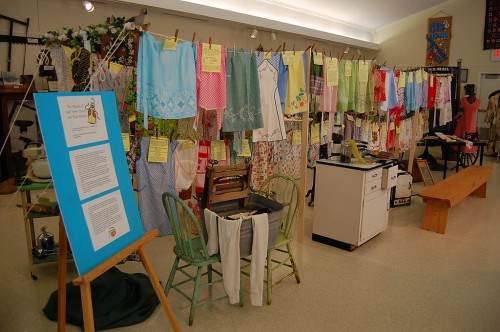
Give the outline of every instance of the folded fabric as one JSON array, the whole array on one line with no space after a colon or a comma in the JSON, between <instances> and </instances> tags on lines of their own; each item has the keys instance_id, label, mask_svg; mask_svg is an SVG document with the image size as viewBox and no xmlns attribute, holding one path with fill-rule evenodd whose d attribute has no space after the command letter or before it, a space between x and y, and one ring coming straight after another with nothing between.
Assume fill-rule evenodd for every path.
<instances>
[{"instance_id":1,"label":"folded fabric","mask_svg":"<svg viewBox=\"0 0 500 332\"><path fill-rule=\"evenodd\" d=\"M216 213L208 209L204 209L204 218L208 236L207 243L208 251L209 255L213 255L219 253L219 240L217 222L218 217Z\"/></svg>"}]
</instances>

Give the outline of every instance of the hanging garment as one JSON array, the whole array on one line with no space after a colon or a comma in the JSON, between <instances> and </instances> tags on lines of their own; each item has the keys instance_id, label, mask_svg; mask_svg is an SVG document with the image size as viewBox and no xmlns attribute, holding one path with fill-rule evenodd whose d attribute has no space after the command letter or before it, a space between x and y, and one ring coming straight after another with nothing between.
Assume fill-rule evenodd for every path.
<instances>
[{"instance_id":1,"label":"hanging garment","mask_svg":"<svg viewBox=\"0 0 500 332\"><path fill-rule=\"evenodd\" d=\"M233 148L229 148L230 160L230 165L234 165L238 164L247 163L252 158L253 154L253 148L254 144L249 140L250 154L252 155L249 157L243 156L239 156L237 150L236 152ZM233 143L229 142L229 146L233 146ZM252 177L253 175L253 168L252 170Z\"/></svg>"},{"instance_id":2,"label":"hanging garment","mask_svg":"<svg viewBox=\"0 0 500 332\"><path fill-rule=\"evenodd\" d=\"M287 139L285 140L274 142L274 147L273 160L278 163L278 172L289 176L295 179L300 179L300 167L299 167L301 160L301 145L292 145L293 133L296 126L292 121L285 122L285 126L287 129Z\"/></svg>"},{"instance_id":3,"label":"hanging garment","mask_svg":"<svg viewBox=\"0 0 500 332\"><path fill-rule=\"evenodd\" d=\"M130 133L130 121L129 116L130 114L128 110L126 111L124 105L126 97L130 84L132 77L132 73L134 72L134 68L130 66L124 66L114 78L114 86L115 96L121 131L125 133ZM131 88L135 87L135 83L134 81Z\"/></svg>"},{"instance_id":4,"label":"hanging garment","mask_svg":"<svg viewBox=\"0 0 500 332\"><path fill-rule=\"evenodd\" d=\"M386 67L382 67L386 74L385 83L385 90L386 100L380 102L379 109L383 111L388 111L392 109L397 106L398 102L397 89L398 91L397 85L398 81L397 81L395 73L390 69ZM375 101L375 80L374 78L374 103Z\"/></svg>"},{"instance_id":5,"label":"hanging garment","mask_svg":"<svg viewBox=\"0 0 500 332\"><path fill-rule=\"evenodd\" d=\"M137 79L136 70L135 67L132 71L131 75L124 98L123 105L123 112L118 114L119 116L120 127L123 132L129 132L132 128L135 133L137 127L136 123L131 129L131 114L134 118L139 114L143 114L137 112L136 109L137 91L136 87Z\"/></svg>"},{"instance_id":6,"label":"hanging garment","mask_svg":"<svg viewBox=\"0 0 500 332\"><path fill-rule=\"evenodd\" d=\"M315 167L317 159L318 161L319 159L319 157L320 143L313 143L315 144L310 144L308 145L307 160L307 166L313 168L311 167Z\"/></svg>"},{"instance_id":7,"label":"hanging garment","mask_svg":"<svg viewBox=\"0 0 500 332\"><path fill-rule=\"evenodd\" d=\"M328 86L327 81L328 83L328 72L325 67L323 74L324 78L324 87L319 109L322 112L331 112L333 113L337 111L337 102L338 84L338 80L336 83L337 85L332 86ZM330 60L337 62L337 69L338 67L338 60L334 58L334 59ZM323 62L326 63L325 57Z\"/></svg>"},{"instance_id":8,"label":"hanging garment","mask_svg":"<svg viewBox=\"0 0 500 332\"><path fill-rule=\"evenodd\" d=\"M311 51L310 68L309 93L318 96L323 94L324 86L324 81L323 76L324 72L323 68L323 64L315 64L314 61L314 55Z\"/></svg>"},{"instance_id":9,"label":"hanging garment","mask_svg":"<svg viewBox=\"0 0 500 332\"><path fill-rule=\"evenodd\" d=\"M400 126L400 120L401 116L404 112L404 95L405 87L400 87L399 82L399 80L405 80L405 73L403 72L398 71L395 75L395 80L397 88L397 105L393 108L390 111L390 116L395 116L395 126L398 127Z\"/></svg>"},{"instance_id":10,"label":"hanging garment","mask_svg":"<svg viewBox=\"0 0 500 332\"><path fill-rule=\"evenodd\" d=\"M500 97L500 93L494 93L489 97L488 104L485 118L484 122L490 124L488 139L488 142L485 153L487 155L492 155L500 149L497 145L497 135L500 135L500 103L499 105Z\"/></svg>"},{"instance_id":11,"label":"hanging garment","mask_svg":"<svg viewBox=\"0 0 500 332\"><path fill-rule=\"evenodd\" d=\"M340 60L339 69L338 91L337 94L337 110L340 112L344 112L348 110L349 89L350 79L350 74L349 77L346 76L345 67L348 61L344 60Z\"/></svg>"},{"instance_id":12,"label":"hanging garment","mask_svg":"<svg viewBox=\"0 0 500 332\"><path fill-rule=\"evenodd\" d=\"M436 92L436 84L437 84L435 75L429 75L428 80L428 102L427 106L429 109L433 108L435 104Z\"/></svg>"},{"instance_id":13,"label":"hanging garment","mask_svg":"<svg viewBox=\"0 0 500 332\"><path fill-rule=\"evenodd\" d=\"M263 121L264 125L263 128L255 129L254 128L252 138L253 142L266 141L273 141L286 139L286 133L278 90L277 84L279 63L281 54L277 53L271 54L271 58L265 60L263 51L257 54L257 60L259 80L261 104Z\"/></svg>"},{"instance_id":14,"label":"hanging garment","mask_svg":"<svg viewBox=\"0 0 500 332\"><path fill-rule=\"evenodd\" d=\"M435 107L440 110L439 125L444 125L452 120L451 97L451 80L447 77L438 77L437 82Z\"/></svg>"},{"instance_id":15,"label":"hanging garment","mask_svg":"<svg viewBox=\"0 0 500 332\"><path fill-rule=\"evenodd\" d=\"M74 83L72 90L74 92L80 91L84 91L87 87L90 80L90 72L89 74L90 66L90 52L84 48L76 48L72 54L70 61L72 76Z\"/></svg>"},{"instance_id":16,"label":"hanging garment","mask_svg":"<svg viewBox=\"0 0 500 332\"><path fill-rule=\"evenodd\" d=\"M67 92L72 91L74 84L72 78L71 71L70 62L62 46L54 46L49 49L50 51L50 56L55 69L58 82L58 92Z\"/></svg>"},{"instance_id":17,"label":"hanging garment","mask_svg":"<svg viewBox=\"0 0 500 332\"><path fill-rule=\"evenodd\" d=\"M251 184L252 188L259 189L264 181L269 177L273 175L276 163L272 161L273 142L256 142L253 146L252 163L253 167L252 168Z\"/></svg>"},{"instance_id":18,"label":"hanging garment","mask_svg":"<svg viewBox=\"0 0 500 332\"><path fill-rule=\"evenodd\" d=\"M408 119L402 120L401 121L400 131L399 142L399 148L400 152L403 152L409 149L410 147L411 138L412 134L412 125L411 118Z\"/></svg>"},{"instance_id":19,"label":"hanging garment","mask_svg":"<svg viewBox=\"0 0 500 332\"><path fill-rule=\"evenodd\" d=\"M222 118L222 110L205 110L204 113L202 109L199 111L203 112L202 119L202 127L203 127L202 131L204 140L217 140L220 128L218 126L219 113Z\"/></svg>"},{"instance_id":20,"label":"hanging garment","mask_svg":"<svg viewBox=\"0 0 500 332\"><path fill-rule=\"evenodd\" d=\"M217 110L226 108L227 104L226 79L226 48L221 47L221 68L220 72L206 72L202 70L202 62L203 50L202 43L198 43L196 61L196 70L198 98L198 106L206 110Z\"/></svg>"},{"instance_id":21,"label":"hanging garment","mask_svg":"<svg viewBox=\"0 0 500 332\"><path fill-rule=\"evenodd\" d=\"M428 106L428 95L429 91L428 76L426 72L425 71L421 71L423 72L422 89L422 100L421 107L422 109L426 109Z\"/></svg>"},{"instance_id":22,"label":"hanging garment","mask_svg":"<svg viewBox=\"0 0 500 332\"><path fill-rule=\"evenodd\" d=\"M148 136L163 136L171 138L177 136L177 120L169 119L170 120L155 118L148 116L146 121L143 113L136 112L135 117L136 118L135 125L135 134L140 135L144 132ZM146 128L145 126L145 122L149 122Z\"/></svg>"},{"instance_id":23,"label":"hanging garment","mask_svg":"<svg viewBox=\"0 0 500 332\"><path fill-rule=\"evenodd\" d=\"M350 62L352 67L351 72L351 76L347 79L349 80L348 101L347 110L354 110L358 112L362 113L365 111L358 110L358 99L364 99L366 89L364 89L367 80L363 80L360 84L358 74L359 76L359 61L347 61L346 64Z\"/></svg>"},{"instance_id":24,"label":"hanging garment","mask_svg":"<svg viewBox=\"0 0 500 332\"><path fill-rule=\"evenodd\" d=\"M131 181L133 180L133 174L136 173L136 161L138 157L137 150L138 152L139 141L139 137L135 136L131 136L130 138L129 136L130 142L130 149L126 154L126 158L129 171L129 173Z\"/></svg>"},{"instance_id":25,"label":"hanging garment","mask_svg":"<svg viewBox=\"0 0 500 332\"><path fill-rule=\"evenodd\" d=\"M144 136L141 140L141 154L136 163L136 171L138 190L138 205L141 218L145 232L149 232L157 228L160 236L171 235L172 231L170 221L164 209L161 195L165 192L175 193L175 171L173 155L178 143L176 140L170 141L168 148L168 159L167 163L158 163L148 162L148 153L150 138Z\"/></svg>"},{"instance_id":26,"label":"hanging garment","mask_svg":"<svg viewBox=\"0 0 500 332\"><path fill-rule=\"evenodd\" d=\"M234 304L239 302L240 276L240 234L242 219L232 220L221 218L217 218L218 224L218 230L220 251L224 288L229 297L230 304Z\"/></svg>"},{"instance_id":27,"label":"hanging garment","mask_svg":"<svg viewBox=\"0 0 500 332\"><path fill-rule=\"evenodd\" d=\"M413 86L414 82L413 77L413 73L411 72L405 72L406 82L404 96L404 115L408 115L410 111L414 111L414 100L413 102L414 94L414 88Z\"/></svg>"},{"instance_id":28,"label":"hanging garment","mask_svg":"<svg viewBox=\"0 0 500 332\"><path fill-rule=\"evenodd\" d=\"M177 147L174 152L175 178L175 188L177 192L189 189L193 182L196 175L198 163L198 141L193 142L192 146L186 147L186 143L192 142L187 140L179 140Z\"/></svg>"},{"instance_id":29,"label":"hanging garment","mask_svg":"<svg viewBox=\"0 0 500 332\"><path fill-rule=\"evenodd\" d=\"M266 213L252 216L252 228L253 232L252 247L252 257L250 271L250 294L251 304L255 306L262 306L264 279L264 272L266 264L269 230L269 225L268 214Z\"/></svg>"},{"instance_id":30,"label":"hanging garment","mask_svg":"<svg viewBox=\"0 0 500 332\"><path fill-rule=\"evenodd\" d=\"M308 98L306 90L304 69L305 71L304 62L305 52L302 56L295 56L293 61L288 67L288 78L284 113L289 115L298 113L307 112L308 103L307 102Z\"/></svg>"},{"instance_id":31,"label":"hanging garment","mask_svg":"<svg viewBox=\"0 0 500 332\"><path fill-rule=\"evenodd\" d=\"M90 88L91 91L114 91L114 81L112 75L105 62L101 61L97 66L99 72L96 76L95 72L90 78L91 83ZM93 55L93 62L95 57Z\"/></svg>"},{"instance_id":32,"label":"hanging garment","mask_svg":"<svg viewBox=\"0 0 500 332\"><path fill-rule=\"evenodd\" d=\"M373 69L372 71L374 83L374 103L379 103L383 102L387 100L386 95L386 71L379 69Z\"/></svg>"},{"instance_id":33,"label":"hanging garment","mask_svg":"<svg viewBox=\"0 0 500 332\"><path fill-rule=\"evenodd\" d=\"M177 137L180 139L199 140L203 138L203 130L202 123L199 121L198 126L194 129L195 120L195 117L185 118L177 120Z\"/></svg>"},{"instance_id":34,"label":"hanging garment","mask_svg":"<svg viewBox=\"0 0 500 332\"><path fill-rule=\"evenodd\" d=\"M414 82L415 80L414 89L414 94L415 110L419 110L422 105L423 85L422 75L422 71L420 69L414 72Z\"/></svg>"},{"instance_id":35,"label":"hanging garment","mask_svg":"<svg viewBox=\"0 0 500 332\"><path fill-rule=\"evenodd\" d=\"M344 140L349 140L353 139L354 129L355 125L354 118L353 119L352 115L347 115L347 113L344 122Z\"/></svg>"},{"instance_id":36,"label":"hanging garment","mask_svg":"<svg viewBox=\"0 0 500 332\"><path fill-rule=\"evenodd\" d=\"M239 51L235 54L232 52L228 52L226 62L227 84L227 107L224 113L222 130L227 132L230 131L240 131L251 130L263 127L263 122L261 108L259 81L255 54L250 54L245 51Z\"/></svg>"},{"instance_id":37,"label":"hanging garment","mask_svg":"<svg viewBox=\"0 0 500 332\"><path fill-rule=\"evenodd\" d=\"M362 71L358 73L358 81L356 95L356 112L361 113L371 112L373 110L374 100L374 80L371 69L371 61L364 61L364 60L358 64ZM364 76L359 77L361 73Z\"/></svg>"},{"instance_id":38,"label":"hanging garment","mask_svg":"<svg viewBox=\"0 0 500 332\"><path fill-rule=\"evenodd\" d=\"M163 50L164 43L155 39L150 33L144 32L140 39L137 69L138 111L150 116L163 119L176 119L196 116L196 79L194 51L190 42L178 43L176 51L168 50Z\"/></svg>"},{"instance_id":39,"label":"hanging garment","mask_svg":"<svg viewBox=\"0 0 500 332\"><path fill-rule=\"evenodd\" d=\"M194 182L195 188L196 193L203 193L204 189L206 171L206 167L209 166L208 161L210 158L210 141L206 140L200 140L199 143L197 169Z\"/></svg>"}]
</instances>

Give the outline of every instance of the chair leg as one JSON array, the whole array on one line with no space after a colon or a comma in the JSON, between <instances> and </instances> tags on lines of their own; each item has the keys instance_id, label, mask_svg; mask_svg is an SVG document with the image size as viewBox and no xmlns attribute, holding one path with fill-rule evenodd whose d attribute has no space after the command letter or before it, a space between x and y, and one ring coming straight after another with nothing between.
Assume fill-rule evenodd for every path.
<instances>
[{"instance_id":1,"label":"chair leg","mask_svg":"<svg viewBox=\"0 0 500 332\"><path fill-rule=\"evenodd\" d=\"M267 263L266 267L267 277L267 304L269 305L271 304L272 288L272 254L271 256L272 251L268 251L267 254Z\"/></svg>"},{"instance_id":2,"label":"chair leg","mask_svg":"<svg viewBox=\"0 0 500 332\"><path fill-rule=\"evenodd\" d=\"M191 307L190 312L188 326L192 326L194 318L194 312L196 308L197 303L200 283L202 272L202 267L198 267L197 272L194 288L193 292L193 296L191 300Z\"/></svg>"},{"instance_id":3,"label":"chair leg","mask_svg":"<svg viewBox=\"0 0 500 332\"><path fill-rule=\"evenodd\" d=\"M176 272L179 264L179 259L177 256L172 267L167 283L165 287L165 295L168 296L169 291L172 285L174 278Z\"/></svg>"},{"instance_id":4,"label":"chair leg","mask_svg":"<svg viewBox=\"0 0 500 332\"><path fill-rule=\"evenodd\" d=\"M242 307L244 306L243 301L243 287L242 283L243 281L242 274L240 271L240 282L239 299L239 306Z\"/></svg>"},{"instance_id":5,"label":"chair leg","mask_svg":"<svg viewBox=\"0 0 500 332\"><path fill-rule=\"evenodd\" d=\"M300 283L300 279L296 263L295 262L295 261L291 247L291 243L287 243L287 249L290 260L292 267L297 283Z\"/></svg>"},{"instance_id":6,"label":"chair leg","mask_svg":"<svg viewBox=\"0 0 500 332\"><path fill-rule=\"evenodd\" d=\"M207 267L207 271L208 281L210 284L212 281L212 265L208 265Z\"/></svg>"}]
</instances>

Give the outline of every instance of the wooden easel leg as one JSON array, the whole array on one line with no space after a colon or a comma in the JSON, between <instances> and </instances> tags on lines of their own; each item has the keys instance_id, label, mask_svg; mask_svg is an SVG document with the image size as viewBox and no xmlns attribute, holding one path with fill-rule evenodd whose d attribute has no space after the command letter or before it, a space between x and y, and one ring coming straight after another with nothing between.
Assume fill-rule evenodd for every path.
<instances>
[{"instance_id":1,"label":"wooden easel leg","mask_svg":"<svg viewBox=\"0 0 500 332\"><path fill-rule=\"evenodd\" d=\"M95 328L93 312L92 304L91 287L90 283L83 282L85 283L80 284L80 289L82 304L82 310L84 322L84 331L89 332L94 332Z\"/></svg>"},{"instance_id":2,"label":"wooden easel leg","mask_svg":"<svg viewBox=\"0 0 500 332\"><path fill-rule=\"evenodd\" d=\"M67 266L67 236L62 219L60 216L59 221L59 245L58 268L58 332L65 332L66 312L66 288Z\"/></svg>"},{"instance_id":3,"label":"wooden easel leg","mask_svg":"<svg viewBox=\"0 0 500 332\"><path fill-rule=\"evenodd\" d=\"M179 324L176 318L164 292L161 286L151 263L142 246L137 251L139 256L154 289L166 313L172 327L174 331L181 331Z\"/></svg>"},{"instance_id":4,"label":"wooden easel leg","mask_svg":"<svg viewBox=\"0 0 500 332\"><path fill-rule=\"evenodd\" d=\"M448 216L449 206L445 203L440 201L434 200L430 200L425 202L426 205L422 223L421 228L425 230L431 231L435 231L441 234L444 234L446 228Z\"/></svg>"}]
</instances>

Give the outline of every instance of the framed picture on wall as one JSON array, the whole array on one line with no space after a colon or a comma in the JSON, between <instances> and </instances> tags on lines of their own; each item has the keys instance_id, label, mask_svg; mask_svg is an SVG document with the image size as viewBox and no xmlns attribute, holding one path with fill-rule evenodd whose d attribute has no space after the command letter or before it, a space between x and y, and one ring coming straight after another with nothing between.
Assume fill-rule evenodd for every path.
<instances>
[{"instance_id":1,"label":"framed picture on wall","mask_svg":"<svg viewBox=\"0 0 500 332\"><path fill-rule=\"evenodd\" d=\"M460 76L460 83L466 83L468 79L468 69L461 69Z\"/></svg>"}]
</instances>

